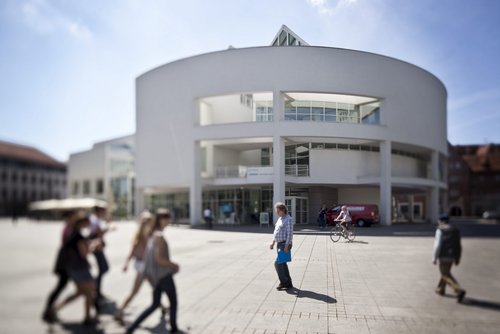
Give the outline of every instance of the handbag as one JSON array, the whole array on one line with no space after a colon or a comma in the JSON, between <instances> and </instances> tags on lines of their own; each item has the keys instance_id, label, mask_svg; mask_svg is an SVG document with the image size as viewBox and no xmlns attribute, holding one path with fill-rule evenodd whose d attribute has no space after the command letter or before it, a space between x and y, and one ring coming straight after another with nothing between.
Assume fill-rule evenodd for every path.
<instances>
[{"instance_id":1,"label":"handbag","mask_svg":"<svg viewBox=\"0 0 500 334\"><path fill-rule=\"evenodd\" d=\"M276 261L278 264L282 264L287 262L291 262L291 250L290 250L287 252L286 253L283 249L279 249L278 247L277 257Z\"/></svg>"}]
</instances>

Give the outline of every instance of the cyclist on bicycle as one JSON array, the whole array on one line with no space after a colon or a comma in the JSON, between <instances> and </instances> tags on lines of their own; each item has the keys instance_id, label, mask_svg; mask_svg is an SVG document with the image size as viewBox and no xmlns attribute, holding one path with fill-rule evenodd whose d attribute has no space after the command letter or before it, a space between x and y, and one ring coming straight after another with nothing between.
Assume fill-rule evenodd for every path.
<instances>
[{"instance_id":1,"label":"cyclist on bicycle","mask_svg":"<svg viewBox=\"0 0 500 334\"><path fill-rule=\"evenodd\" d=\"M342 227L344 234L344 236L347 235L348 231L347 223L350 223L352 220L350 213L347 209L347 207L348 206L344 205L341 207L341 211L337 218L336 217L335 221L339 221L341 222L340 225Z\"/></svg>"}]
</instances>

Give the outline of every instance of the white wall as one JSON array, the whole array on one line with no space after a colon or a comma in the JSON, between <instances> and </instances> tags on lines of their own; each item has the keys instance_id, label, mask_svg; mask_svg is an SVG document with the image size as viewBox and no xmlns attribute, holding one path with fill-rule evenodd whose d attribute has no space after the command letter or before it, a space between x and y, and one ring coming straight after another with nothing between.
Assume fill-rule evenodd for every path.
<instances>
[{"instance_id":1,"label":"white wall","mask_svg":"<svg viewBox=\"0 0 500 334\"><path fill-rule=\"evenodd\" d=\"M221 146L214 146L213 151L214 166L216 167L223 166L235 166L239 164L239 152L235 150L219 147Z\"/></svg>"},{"instance_id":2,"label":"white wall","mask_svg":"<svg viewBox=\"0 0 500 334\"><path fill-rule=\"evenodd\" d=\"M97 146L91 150L79 153L71 154L68 163L68 169L67 196L71 197L76 196L83 196L83 181L87 180L90 181L90 195L94 195L96 191L96 183L97 179L104 179L105 175L105 146ZM79 192L77 195L73 195L73 183L78 180L79 186Z\"/></svg>"},{"instance_id":3,"label":"white wall","mask_svg":"<svg viewBox=\"0 0 500 334\"><path fill-rule=\"evenodd\" d=\"M379 205L380 195L379 189L374 187L365 187L361 188L338 188L338 203L341 204L347 203L350 204L372 204Z\"/></svg>"},{"instance_id":4,"label":"white wall","mask_svg":"<svg viewBox=\"0 0 500 334\"><path fill-rule=\"evenodd\" d=\"M391 169L393 177L420 177L424 178L428 176L426 176L426 166L421 166L426 163L421 161L414 158L405 156L398 155L392 154L392 165Z\"/></svg>"},{"instance_id":5,"label":"white wall","mask_svg":"<svg viewBox=\"0 0 500 334\"><path fill-rule=\"evenodd\" d=\"M310 152L310 182L315 183L344 184L358 184L358 177L378 177L380 173L379 153L375 152L371 152L350 150L322 150L312 149Z\"/></svg>"},{"instance_id":6,"label":"white wall","mask_svg":"<svg viewBox=\"0 0 500 334\"><path fill-rule=\"evenodd\" d=\"M254 150L250 150L242 151L239 156L239 163L240 165L249 166L260 166L261 164L261 151L260 149L256 149Z\"/></svg>"}]
</instances>

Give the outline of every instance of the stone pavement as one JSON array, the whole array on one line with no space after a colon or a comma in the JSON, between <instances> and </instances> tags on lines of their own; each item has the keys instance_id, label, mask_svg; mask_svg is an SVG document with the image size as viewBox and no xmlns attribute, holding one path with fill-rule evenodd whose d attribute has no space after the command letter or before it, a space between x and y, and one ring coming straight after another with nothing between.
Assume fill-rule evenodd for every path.
<instances>
[{"instance_id":1,"label":"stone pavement","mask_svg":"<svg viewBox=\"0 0 500 334\"><path fill-rule=\"evenodd\" d=\"M292 251L293 261L289 266L295 289L287 292L274 290L278 282L273 265L275 253L269 249L272 229L255 227L218 228L212 231L171 226L165 232L170 244L173 260L180 264L182 270L175 276L179 303L179 327L188 333L371 333L498 333L500 326L500 260L499 225L494 223L474 224L462 222L461 227L464 231L462 263L452 271L467 292L465 304L457 304L450 290L444 298L433 293L438 277L438 270L431 262L434 229L428 225L404 225L358 229L358 236L353 243L344 242L332 243L327 235L312 228L297 228ZM101 322L96 329L86 329L78 325L83 316L83 300L77 301L59 314L61 323L49 327L40 321L40 313L49 289L56 283L51 271L61 229L60 224L20 222L16 227L7 221L0 221L0 258L2 265L0 277L0 333L123 333L124 329L112 319L113 304L108 305L109 313L101 316ZM103 292L119 304L130 290L134 276L133 269L123 274L121 267L128 253L135 226L129 222L119 222L117 230L107 236L107 252L112 268L103 281ZM146 283L127 311L125 321L130 322L149 304L151 289ZM138 333L166 333L164 320L158 311L145 321ZM70 285L63 294L69 294L74 288Z\"/></svg>"}]
</instances>

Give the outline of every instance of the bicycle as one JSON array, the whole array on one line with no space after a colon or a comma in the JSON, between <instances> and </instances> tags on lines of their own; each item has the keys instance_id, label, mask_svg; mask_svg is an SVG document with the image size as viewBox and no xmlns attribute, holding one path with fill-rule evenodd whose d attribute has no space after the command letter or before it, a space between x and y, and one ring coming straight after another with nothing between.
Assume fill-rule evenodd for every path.
<instances>
[{"instance_id":1,"label":"bicycle","mask_svg":"<svg viewBox=\"0 0 500 334\"><path fill-rule=\"evenodd\" d=\"M356 235L356 225L351 222L346 223L347 231L347 232L343 229L341 225L340 226L341 221L335 220L334 219L335 224L330 231L330 239L334 242L338 242L342 236L351 242L355 239Z\"/></svg>"}]
</instances>

